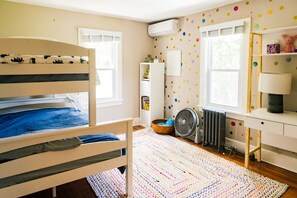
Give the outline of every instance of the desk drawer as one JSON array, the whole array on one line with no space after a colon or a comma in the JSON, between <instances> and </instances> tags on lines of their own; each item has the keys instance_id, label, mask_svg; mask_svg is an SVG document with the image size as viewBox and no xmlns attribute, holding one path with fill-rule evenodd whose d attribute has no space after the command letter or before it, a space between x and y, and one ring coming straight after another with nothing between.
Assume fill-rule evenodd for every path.
<instances>
[{"instance_id":1,"label":"desk drawer","mask_svg":"<svg viewBox=\"0 0 297 198\"><path fill-rule=\"evenodd\" d=\"M297 126L289 125L285 124L284 127L284 136L292 137L293 138L297 138Z\"/></svg>"},{"instance_id":2,"label":"desk drawer","mask_svg":"<svg viewBox=\"0 0 297 198\"><path fill-rule=\"evenodd\" d=\"M257 119L255 118L245 117L244 124L245 127L250 127L248 128L256 129L270 133L274 133L276 134L283 135L283 124L281 123L273 122L265 120Z\"/></svg>"}]
</instances>

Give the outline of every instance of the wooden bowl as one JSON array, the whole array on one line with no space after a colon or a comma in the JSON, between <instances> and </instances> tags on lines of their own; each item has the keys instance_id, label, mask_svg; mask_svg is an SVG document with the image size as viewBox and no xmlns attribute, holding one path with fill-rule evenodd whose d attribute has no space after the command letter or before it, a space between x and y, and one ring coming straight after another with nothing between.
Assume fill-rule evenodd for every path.
<instances>
[{"instance_id":1,"label":"wooden bowl","mask_svg":"<svg viewBox=\"0 0 297 198\"><path fill-rule=\"evenodd\" d=\"M175 129L174 130L174 126L164 126L156 125L160 122L165 122L168 120L162 119L155 119L157 120L153 120L152 123L152 127L155 132L159 134L169 134L173 133Z\"/></svg>"}]
</instances>

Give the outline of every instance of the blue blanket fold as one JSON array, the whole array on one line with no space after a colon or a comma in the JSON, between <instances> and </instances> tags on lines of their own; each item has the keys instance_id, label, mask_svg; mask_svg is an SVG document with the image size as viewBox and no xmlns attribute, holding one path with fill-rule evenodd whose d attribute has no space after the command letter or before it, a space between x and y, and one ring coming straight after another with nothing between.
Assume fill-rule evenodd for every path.
<instances>
[{"instance_id":1,"label":"blue blanket fold","mask_svg":"<svg viewBox=\"0 0 297 198\"><path fill-rule=\"evenodd\" d=\"M76 109L72 108L47 108L45 109L41 109L31 110L20 112L0 115L0 138L4 138L9 137L16 136L29 133L32 133L47 129L58 129L86 125L88 124L88 118L87 114L84 114L80 111Z\"/></svg>"}]
</instances>

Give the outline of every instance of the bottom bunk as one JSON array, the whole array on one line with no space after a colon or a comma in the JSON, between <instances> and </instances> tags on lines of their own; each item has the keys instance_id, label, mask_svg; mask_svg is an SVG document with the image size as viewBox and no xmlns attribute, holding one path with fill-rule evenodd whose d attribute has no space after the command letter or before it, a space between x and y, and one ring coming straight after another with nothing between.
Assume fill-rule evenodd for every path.
<instances>
[{"instance_id":1,"label":"bottom bunk","mask_svg":"<svg viewBox=\"0 0 297 198\"><path fill-rule=\"evenodd\" d=\"M0 131L0 171L0 197L18 197L45 189L53 187L113 168L118 168L123 173L126 167L127 189L127 194L131 194L132 190L132 123L131 119L100 124L96 126L83 126L65 129L61 129L55 125L59 122L43 112L39 116L39 111L30 110L28 116L28 120L24 119L27 112L17 112L0 115L0 125L5 126ZM72 127L69 120L71 113L68 112L65 117L60 113L53 113L62 119L64 123L66 117L67 127L68 126ZM124 139L120 139L111 134L104 134L108 132L126 135ZM75 124L86 124L76 119L82 115L75 115ZM31 128L37 128L42 130L32 132ZM37 115L36 120L32 119L32 113ZM62 109L58 108L57 111L65 110L69 111L69 109ZM51 123L44 123L45 119ZM48 126L51 130L44 130ZM42 111L47 111L50 109L44 109ZM18 120L21 116L22 120ZM52 130L58 128L60 130ZM79 113L75 111L75 114Z\"/></svg>"}]
</instances>

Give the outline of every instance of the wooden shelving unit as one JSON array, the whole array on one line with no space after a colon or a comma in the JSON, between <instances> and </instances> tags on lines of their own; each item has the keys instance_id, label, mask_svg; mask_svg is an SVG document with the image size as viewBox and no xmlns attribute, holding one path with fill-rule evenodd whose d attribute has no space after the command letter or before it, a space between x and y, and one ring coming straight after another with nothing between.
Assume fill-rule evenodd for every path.
<instances>
[{"instance_id":1,"label":"wooden shelving unit","mask_svg":"<svg viewBox=\"0 0 297 198\"><path fill-rule=\"evenodd\" d=\"M262 58L264 57L289 56L296 56L297 54L296 52L289 53L285 53L281 52L276 54L267 54L266 51L267 44L271 44L271 40L280 39L282 34L296 35L297 30L297 26L290 27L286 27L274 29L259 31L252 32L250 35L250 41L249 52L250 56L249 58L248 81L248 87L247 110L248 114L247 117L253 116L251 107L252 93L252 83L251 76L253 65L253 58L257 58L258 66L257 74L258 80L260 74L262 71L262 62L263 62ZM250 130L251 126L246 124L246 139L245 144L246 142L245 149L245 167L248 168L249 166L249 156L257 151L257 161L260 162L261 160L261 127L251 127L257 129L257 143L256 147L252 150L250 150ZM262 108L262 93L258 91L257 98L257 106L254 108L258 109ZM254 40L257 39L259 48L256 51L254 48ZM284 44L281 40L280 44L283 46ZM282 115L279 116L282 117Z\"/></svg>"}]
</instances>

